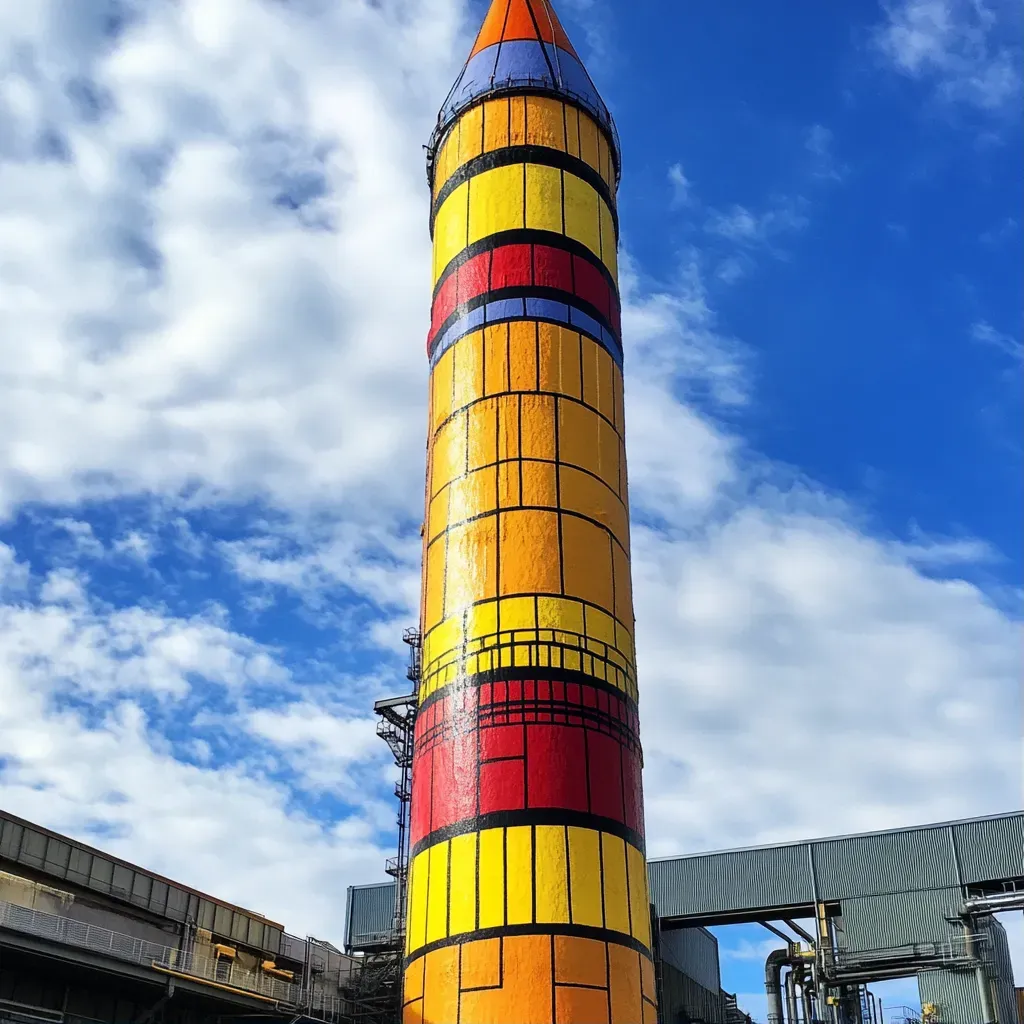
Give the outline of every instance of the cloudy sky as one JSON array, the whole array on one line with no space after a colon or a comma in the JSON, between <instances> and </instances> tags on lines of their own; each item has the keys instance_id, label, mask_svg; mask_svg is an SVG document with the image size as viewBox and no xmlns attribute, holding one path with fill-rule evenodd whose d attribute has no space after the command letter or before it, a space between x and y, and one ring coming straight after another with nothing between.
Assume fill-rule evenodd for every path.
<instances>
[{"instance_id":1,"label":"cloudy sky","mask_svg":"<svg viewBox=\"0 0 1024 1024\"><path fill-rule=\"evenodd\" d=\"M423 144L484 12L479 0L37 0L0 6L0 806L283 921L289 930L341 941L345 886L379 879L394 836L389 762L369 711L373 698L404 690L402 627L415 624L424 455L429 246ZM1020 807L1021 396L1020 7L1016 0L699 1L562 0L562 17L617 118L625 156L620 204L635 584L650 853L656 855L935 821ZM759 935L723 936L728 985L755 990Z\"/></svg>"}]
</instances>

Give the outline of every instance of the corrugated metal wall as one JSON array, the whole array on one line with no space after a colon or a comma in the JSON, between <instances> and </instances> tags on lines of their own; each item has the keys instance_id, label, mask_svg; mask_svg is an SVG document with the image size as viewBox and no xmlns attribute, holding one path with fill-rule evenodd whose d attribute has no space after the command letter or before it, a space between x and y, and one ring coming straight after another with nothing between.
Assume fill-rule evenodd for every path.
<instances>
[{"instance_id":1,"label":"corrugated metal wall","mask_svg":"<svg viewBox=\"0 0 1024 1024\"><path fill-rule=\"evenodd\" d=\"M983 1020L977 974L973 971L930 971L919 975L919 987L922 1002L933 1002L940 1007L942 1024L980 1024ZM1013 969L1005 929L997 920L991 919L982 925L980 930L988 936L989 943L983 954L986 961L986 973L999 1024L1024 1024L1019 1018L1013 982Z\"/></svg>"},{"instance_id":2,"label":"corrugated metal wall","mask_svg":"<svg viewBox=\"0 0 1024 1024\"><path fill-rule=\"evenodd\" d=\"M947 923L944 919L947 915L954 914L960 902L960 894L957 887L920 892L900 893L843 900L842 915L844 946L850 950L868 950L907 946L919 943L940 942L963 931L957 926Z\"/></svg>"},{"instance_id":3,"label":"corrugated metal wall","mask_svg":"<svg viewBox=\"0 0 1024 1024\"><path fill-rule=\"evenodd\" d=\"M990 970L994 1000L997 1008L999 1024L1024 1024L1018 1018L1014 986L1013 969L1005 927L998 921L992 917L983 928L990 940L990 948L986 954L991 957Z\"/></svg>"},{"instance_id":4,"label":"corrugated metal wall","mask_svg":"<svg viewBox=\"0 0 1024 1024\"><path fill-rule=\"evenodd\" d=\"M654 861L649 864L651 896L660 918L726 912L764 906L789 906L814 902L808 846L792 845Z\"/></svg>"},{"instance_id":5,"label":"corrugated metal wall","mask_svg":"<svg viewBox=\"0 0 1024 1024\"><path fill-rule=\"evenodd\" d=\"M982 1024L982 1013L975 971L927 971L918 976L921 1003L935 1003L940 1009L940 1021L944 1024Z\"/></svg>"},{"instance_id":6,"label":"corrugated metal wall","mask_svg":"<svg viewBox=\"0 0 1024 1024\"><path fill-rule=\"evenodd\" d=\"M704 928L682 928L684 929L661 930L659 940L662 959L678 969L709 991L717 992L720 988L720 970L717 938Z\"/></svg>"},{"instance_id":7,"label":"corrugated metal wall","mask_svg":"<svg viewBox=\"0 0 1024 1024\"><path fill-rule=\"evenodd\" d=\"M1024 877L1024 813L993 819L967 822L953 826L960 854L965 884L1015 877Z\"/></svg>"},{"instance_id":8,"label":"corrugated metal wall","mask_svg":"<svg viewBox=\"0 0 1024 1024\"><path fill-rule=\"evenodd\" d=\"M704 1024L722 1024L725 1019L721 990L709 991L669 963L663 962L661 966L661 982L659 994L659 1015L663 1024L690 1024L698 1021Z\"/></svg>"},{"instance_id":9,"label":"corrugated metal wall","mask_svg":"<svg viewBox=\"0 0 1024 1024\"><path fill-rule=\"evenodd\" d=\"M346 949L353 951L379 945L387 939L392 931L395 900L395 883L381 883L376 885L350 886L347 891L345 941Z\"/></svg>"},{"instance_id":10,"label":"corrugated metal wall","mask_svg":"<svg viewBox=\"0 0 1024 1024\"><path fill-rule=\"evenodd\" d=\"M959 885L954 840L958 849L965 883L1024 877L1024 814L1019 813L961 823L862 835L835 839L659 860L649 863L651 893L659 917L671 918L757 910L813 903L816 880L820 899L828 901L906 891L944 889ZM813 854L814 877L810 874Z\"/></svg>"},{"instance_id":11,"label":"corrugated metal wall","mask_svg":"<svg viewBox=\"0 0 1024 1024\"><path fill-rule=\"evenodd\" d=\"M958 885L954 855L947 828L938 828L902 832L884 833L813 844L820 898L826 901L861 896L954 886Z\"/></svg>"}]
</instances>

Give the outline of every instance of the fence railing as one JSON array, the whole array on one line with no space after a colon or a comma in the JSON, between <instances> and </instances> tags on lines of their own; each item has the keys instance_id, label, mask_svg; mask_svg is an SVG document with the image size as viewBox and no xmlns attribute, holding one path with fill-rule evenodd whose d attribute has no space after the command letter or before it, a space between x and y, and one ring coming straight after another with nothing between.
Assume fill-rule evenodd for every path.
<instances>
[{"instance_id":1,"label":"fence railing","mask_svg":"<svg viewBox=\"0 0 1024 1024\"><path fill-rule=\"evenodd\" d=\"M946 966L970 966L990 958L990 938L983 933L964 934L960 933L940 941L924 942L866 950L841 949L825 951L826 962L837 969L863 967L874 963L921 962Z\"/></svg>"},{"instance_id":2,"label":"fence railing","mask_svg":"<svg viewBox=\"0 0 1024 1024\"><path fill-rule=\"evenodd\" d=\"M194 954L68 918L0 901L0 927L88 950L108 957L142 966L161 968L265 997L298 1008L304 1000L300 986L269 975L261 971L246 971L234 962Z\"/></svg>"}]
</instances>

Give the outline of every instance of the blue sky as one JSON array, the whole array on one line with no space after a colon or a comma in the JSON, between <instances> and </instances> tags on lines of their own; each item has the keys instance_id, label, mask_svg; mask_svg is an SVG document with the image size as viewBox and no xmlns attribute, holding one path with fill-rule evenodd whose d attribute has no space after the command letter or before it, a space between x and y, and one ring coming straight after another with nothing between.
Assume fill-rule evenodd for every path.
<instances>
[{"instance_id":1,"label":"blue sky","mask_svg":"<svg viewBox=\"0 0 1024 1024\"><path fill-rule=\"evenodd\" d=\"M389 763L368 710L374 698L404 688L402 628L416 621L424 440L429 248L422 146L484 11L476 0L219 0L112 0L75 6L43 0L0 12L0 674L0 805L310 932L339 941L345 886L379 878L394 835ZM1021 252L1020 10L1012 0L930 0L701 4L562 0L559 12L617 119L625 157L620 196L630 478L649 844L653 855L859 831L1000 811L1019 805ZM762 935L742 929L722 933L725 984L758 999ZM807 779L810 736L828 734L831 757Z\"/></svg>"}]
</instances>

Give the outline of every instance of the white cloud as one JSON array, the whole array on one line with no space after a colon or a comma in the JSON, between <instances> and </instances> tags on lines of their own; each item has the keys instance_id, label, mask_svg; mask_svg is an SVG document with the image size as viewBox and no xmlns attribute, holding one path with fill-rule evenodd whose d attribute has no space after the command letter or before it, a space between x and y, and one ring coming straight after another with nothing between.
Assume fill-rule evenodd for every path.
<instances>
[{"instance_id":1,"label":"white cloud","mask_svg":"<svg viewBox=\"0 0 1024 1024\"><path fill-rule=\"evenodd\" d=\"M338 790L340 782L358 768L358 762L376 762L385 748L376 734L376 724L371 715L365 714L361 717L349 717L344 714L333 714L314 704L296 702L281 710L257 709L249 713L247 723L252 733L282 749L293 767L303 775L306 784L317 790Z\"/></svg>"},{"instance_id":2,"label":"white cloud","mask_svg":"<svg viewBox=\"0 0 1024 1024\"><path fill-rule=\"evenodd\" d=\"M739 204L734 204L727 210L709 209L703 227L711 248L726 248L715 269L715 279L726 285L730 285L749 275L756 267L755 254L760 252L782 260L788 259L788 254L779 244L780 240L805 229L809 223L806 199L799 197L778 197L768 208L758 212Z\"/></svg>"},{"instance_id":3,"label":"white cloud","mask_svg":"<svg viewBox=\"0 0 1024 1024\"><path fill-rule=\"evenodd\" d=\"M143 563L147 563L155 552L152 540L137 530L133 530L115 540L112 546L113 553Z\"/></svg>"},{"instance_id":4,"label":"white cloud","mask_svg":"<svg viewBox=\"0 0 1024 1024\"><path fill-rule=\"evenodd\" d=\"M419 342L427 326L429 240L423 228L422 142L452 75L459 5L452 0L376 5L267 5L255 2L155 4L134 13L115 42L99 32L105 13L96 5L66 25L66 4L39 1L32 16L4 12L8 68L2 100L12 124L0 166L0 350L6 369L0 384L0 510L26 499L67 501L137 490L267 495L296 507L312 502L405 504L405 479L418 473L425 371ZM83 110L66 83L74 72L103 103ZM60 137L59 156L40 142L49 133Z\"/></svg>"},{"instance_id":5,"label":"white cloud","mask_svg":"<svg viewBox=\"0 0 1024 1024\"><path fill-rule=\"evenodd\" d=\"M87 581L70 570L52 570L40 584L36 600L0 605L0 666L41 693L67 693L79 698L106 700L119 695L146 694L158 698L179 699L190 693L193 677L202 677L205 686L240 691L252 686L278 687L288 681L288 673L276 662L273 653L249 638L230 632L214 610L188 619L175 618L157 610L135 606L116 609L90 598Z\"/></svg>"},{"instance_id":6,"label":"white cloud","mask_svg":"<svg viewBox=\"0 0 1024 1024\"><path fill-rule=\"evenodd\" d=\"M1011 712L993 719L992 708L1019 705L1017 628L974 587L962 581L929 578L916 569L899 546L869 538L841 519L802 511L800 495L778 494L758 506L742 505L699 532L634 530L634 565L650 849L653 854L791 839L925 822L1012 808L1020 798L1015 782L1019 758L1018 716Z\"/></svg>"},{"instance_id":7,"label":"white cloud","mask_svg":"<svg viewBox=\"0 0 1024 1024\"><path fill-rule=\"evenodd\" d=\"M783 946L782 940L777 937L770 937L759 942L753 942L748 939L742 939L732 945L719 939L720 960L751 961L763 965L770 952ZM723 937L728 937L727 931L722 928Z\"/></svg>"},{"instance_id":8,"label":"white cloud","mask_svg":"<svg viewBox=\"0 0 1024 1024\"><path fill-rule=\"evenodd\" d=\"M101 558L105 553L104 545L97 538L90 523L67 518L60 518L53 521L53 526L67 533L71 540L75 556L81 558Z\"/></svg>"},{"instance_id":9,"label":"white cloud","mask_svg":"<svg viewBox=\"0 0 1024 1024\"><path fill-rule=\"evenodd\" d=\"M677 207L687 207L693 202L693 184L686 176L681 165L677 163L669 168L667 176L672 190L672 206Z\"/></svg>"},{"instance_id":10,"label":"white cloud","mask_svg":"<svg viewBox=\"0 0 1024 1024\"><path fill-rule=\"evenodd\" d=\"M1015 984L1019 987L1024 987L1024 915L1018 912L996 915L997 920L1002 924L1006 931L1009 951L1014 971Z\"/></svg>"},{"instance_id":11,"label":"white cloud","mask_svg":"<svg viewBox=\"0 0 1024 1024\"><path fill-rule=\"evenodd\" d=\"M741 246L755 246L767 244L775 236L804 228L808 222L807 218L801 211L802 201L781 200L775 207L757 214L744 206L735 204L727 211L712 211L705 228L709 233Z\"/></svg>"},{"instance_id":12,"label":"white cloud","mask_svg":"<svg viewBox=\"0 0 1024 1024\"><path fill-rule=\"evenodd\" d=\"M811 173L814 177L838 182L844 179L848 172L848 168L837 160L833 150L834 142L834 132L819 124L814 124L805 132L805 148L811 159Z\"/></svg>"},{"instance_id":13,"label":"white cloud","mask_svg":"<svg viewBox=\"0 0 1024 1024\"><path fill-rule=\"evenodd\" d=\"M1021 89L1019 28L1020 8L1013 0L884 0L884 21L878 30L875 41L880 52L893 68L908 77L932 83L944 99L989 112L1012 110L1016 108Z\"/></svg>"},{"instance_id":14,"label":"white cloud","mask_svg":"<svg viewBox=\"0 0 1024 1024\"><path fill-rule=\"evenodd\" d=\"M986 321L980 321L972 325L970 334L973 341L990 347L998 351L1015 363L1024 363L1024 345L1018 340L1009 335L999 331Z\"/></svg>"}]
</instances>

